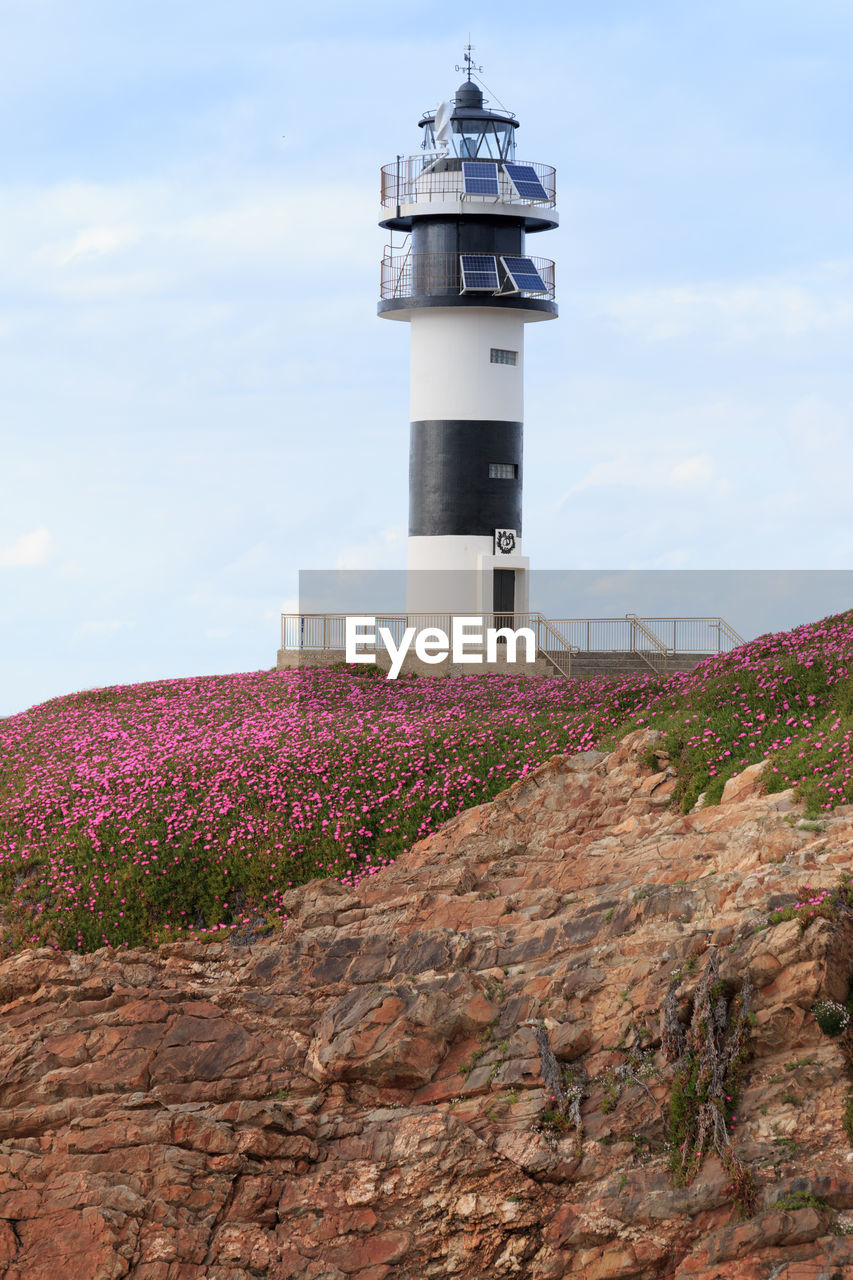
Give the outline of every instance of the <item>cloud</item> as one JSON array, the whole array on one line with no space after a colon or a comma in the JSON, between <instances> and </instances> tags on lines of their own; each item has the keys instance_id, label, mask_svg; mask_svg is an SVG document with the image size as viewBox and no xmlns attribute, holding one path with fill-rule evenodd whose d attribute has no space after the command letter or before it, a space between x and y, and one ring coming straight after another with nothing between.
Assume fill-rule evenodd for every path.
<instances>
[{"instance_id":1,"label":"cloud","mask_svg":"<svg viewBox=\"0 0 853 1280\"><path fill-rule=\"evenodd\" d=\"M64 266L77 257L94 256L104 256L112 253L138 239L139 233L131 228L96 226L78 231L69 249L61 255L59 260Z\"/></svg>"},{"instance_id":2,"label":"cloud","mask_svg":"<svg viewBox=\"0 0 853 1280\"><path fill-rule=\"evenodd\" d=\"M22 534L13 541L0 547L0 568L27 567L36 567L45 563L51 551L53 538L48 529L42 527L30 533Z\"/></svg>"},{"instance_id":3,"label":"cloud","mask_svg":"<svg viewBox=\"0 0 853 1280\"><path fill-rule=\"evenodd\" d=\"M85 621L76 628L76 635L80 637L87 636L94 636L109 637L121 631L132 629L136 624L132 621L121 619L98 619Z\"/></svg>"},{"instance_id":4,"label":"cloud","mask_svg":"<svg viewBox=\"0 0 853 1280\"><path fill-rule=\"evenodd\" d=\"M110 183L63 183L37 188L6 185L0 215L0 263L9 288L49 295L96 296L107 292L114 276L117 292L139 294L185 287L188 280L209 279L224 271L257 269L286 271L288 279L310 276L315 289L318 279L334 290L358 270L374 270L376 241L369 232L375 217L373 193L363 182L344 183L319 177L312 187L311 217L312 243L323 248L305 253L300 248L307 212L302 186L280 177L243 184L238 193L224 188L214 180L189 186L157 180L127 180Z\"/></svg>"},{"instance_id":5,"label":"cloud","mask_svg":"<svg viewBox=\"0 0 853 1280\"><path fill-rule=\"evenodd\" d=\"M681 460L671 468L668 479L670 486L681 489L690 489L707 485L713 478L715 469L713 461L707 454L703 454Z\"/></svg>"},{"instance_id":6,"label":"cloud","mask_svg":"<svg viewBox=\"0 0 853 1280\"><path fill-rule=\"evenodd\" d=\"M642 490L657 489L686 491L709 488L714 483L718 488L720 484L714 459L708 454L700 454L684 458L668 466L663 458L640 457L631 452L623 451L618 455L594 465L584 477L559 499L560 506L572 495L587 489L605 487L623 487Z\"/></svg>"},{"instance_id":7,"label":"cloud","mask_svg":"<svg viewBox=\"0 0 853 1280\"><path fill-rule=\"evenodd\" d=\"M808 334L847 329L853 326L853 299L849 264L829 263L801 277L770 277L746 282L680 286L638 291L603 300L602 309L627 335L658 343L699 335L734 341L755 341L769 337L798 338Z\"/></svg>"},{"instance_id":8,"label":"cloud","mask_svg":"<svg viewBox=\"0 0 853 1280\"><path fill-rule=\"evenodd\" d=\"M263 614L264 619L268 620L273 619L279 619L282 614L296 614L300 612L300 608L298 596L291 596L282 600L279 608L275 609L266 609Z\"/></svg>"}]
</instances>

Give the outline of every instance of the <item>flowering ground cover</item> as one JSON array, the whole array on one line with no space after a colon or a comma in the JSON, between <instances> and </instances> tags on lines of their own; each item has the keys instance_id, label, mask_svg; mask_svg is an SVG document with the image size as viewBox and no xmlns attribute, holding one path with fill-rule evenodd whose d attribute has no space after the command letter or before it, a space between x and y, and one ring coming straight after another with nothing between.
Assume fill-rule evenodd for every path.
<instances>
[{"instance_id":1,"label":"flowering ground cover","mask_svg":"<svg viewBox=\"0 0 853 1280\"><path fill-rule=\"evenodd\" d=\"M552 755L601 745L642 724L661 728L679 775L678 799L688 808L703 790L712 803L730 774L769 755L771 787L797 786L816 811L853 798L853 613L764 638L663 681L650 676L575 681L475 675L457 680L404 678L393 682L343 671L275 672L169 681L73 694L0 722L0 917L4 947L50 944L87 951L105 944L131 945L249 930L283 918L282 896L290 886L321 874L352 883L377 872L412 843L463 808L482 802Z\"/></svg>"},{"instance_id":2,"label":"flowering ground cover","mask_svg":"<svg viewBox=\"0 0 853 1280\"><path fill-rule=\"evenodd\" d=\"M52 701L0 724L0 904L7 946L51 944L83 950L250 928L282 917L282 893L312 877L334 875L349 883L374 872L459 810L492 797L527 770L558 752L588 748L600 726L611 729L646 699L644 678L590 683L503 677L451 680L367 678L326 670L264 673L171 681L81 693Z\"/></svg>"},{"instance_id":3,"label":"flowering ground cover","mask_svg":"<svg viewBox=\"0 0 853 1280\"><path fill-rule=\"evenodd\" d=\"M677 674L651 689L646 705L620 727L620 734L641 726L653 726L666 733L666 745L680 777L675 798L687 811L703 792L707 803L718 801L727 779L752 763L769 758L768 791L779 791L795 785L809 810L815 813L853 800L853 611L782 633L765 635L727 654L708 659L691 672Z\"/></svg>"}]
</instances>

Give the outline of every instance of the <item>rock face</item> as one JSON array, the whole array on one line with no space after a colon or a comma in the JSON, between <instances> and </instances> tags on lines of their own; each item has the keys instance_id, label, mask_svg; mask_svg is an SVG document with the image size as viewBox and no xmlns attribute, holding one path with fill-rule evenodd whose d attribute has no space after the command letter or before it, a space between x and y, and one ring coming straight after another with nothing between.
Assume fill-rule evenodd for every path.
<instances>
[{"instance_id":1,"label":"rock face","mask_svg":"<svg viewBox=\"0 0 853 1280\"><path fill-rule=\"evenodd\" d=\"M104 950L84 957L41 949L0 963L0 1274L8 1280L204 1280L474 1277L842 1280L853 1275L853 1156L843 1127L849 1080L839 1041L823 1035L810 1012L817 999L846 1000L853 961L853 922L846 911L801 928L796 919L764 928L770 909L795 901L800 884L831 887L853 866L853 810L839 810L818 830L802 828L790 793L764 797L757 767L730 781L720 805L684 815L666 807L673 785L664 755L655 773L642 763L655 737L641 731L611 753L556 758L480 809L464 813L355 892L321 881L291 892L288 930L273 943L250 946L176 944L156 952ZM683 1035L708 964L717 968L714 999L729 1001L748 974L754 989L747 1061L730 1130L731 1152L758 1184L751 1215L742 1221L733 1206L731 1169L712 1147L689 1185L673 1186L668 1115L678 1068L671 1045Z\"/></svg>"}]
</instances>

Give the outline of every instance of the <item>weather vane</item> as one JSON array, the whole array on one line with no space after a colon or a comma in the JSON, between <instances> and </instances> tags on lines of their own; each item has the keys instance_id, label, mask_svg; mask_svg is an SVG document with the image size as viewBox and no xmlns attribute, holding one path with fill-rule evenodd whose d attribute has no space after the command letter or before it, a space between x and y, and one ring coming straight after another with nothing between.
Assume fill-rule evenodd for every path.
<instances>
[{"instance_id":1,"label":"weather vane","mask_svg":"<svg viewBox=\"0 0 853 1280\"><path fill-rule=\"evenodd\" d=\"M466 70L468 82L472 80L472 74L476 72L482 72L483 67L474 64L471 56L473 49L469 35L469 41L464 54L463 64L455 64L455 70Z\"/></svg>"}]
</instances>

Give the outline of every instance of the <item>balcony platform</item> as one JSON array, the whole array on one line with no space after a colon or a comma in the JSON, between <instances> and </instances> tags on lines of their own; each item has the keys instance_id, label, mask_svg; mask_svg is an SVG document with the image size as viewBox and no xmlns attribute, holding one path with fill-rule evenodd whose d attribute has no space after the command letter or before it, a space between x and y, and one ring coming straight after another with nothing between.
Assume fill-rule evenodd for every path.
<instances>
[{"instance_id":1,"label":"balcony platform","mask_svg":"<svg viewBox=\"0 0 853 1280\"><path fill-rule=\"evenodd\" d=\"M709 657L728 652L744 643L743 638L720 617L679 617L639 619L635 614L619 618L546 618L536 613L506 615L482 614L483 627L531 628L537 644L534 662L508 662L504 651L499 648L496 662L458 663L448 657L437 663L426 663L409 650L399 673L431 677L455 677L482 674L519 674L528 676L585 679L632 674L654 675L661 679L678 671L690 670ZM277 669L317 669L347 663L344 642L345 615L341 614L282 615L282 636L276 662ZM377 626L388 626L397 645L406 626L439 627L449 635L454 615L376 615ZM387 673L392 661L387 649L380 646L375 651L376 666ZM519 646L519 660L524 652L524 645Z\"/></svg>"},{"instance_id":2,"label":"balcony platform","mask_svg":"<svg viewBox=\"0 0 853 1280\"><path fill-rule=\"evenodd\" d=\"M496 162L498 175L498 195L473 194L465 191L462 166L465 158L433 153L419 153L412 156L402 156L381 169L381 209L380 226L390 230L410 231L416 218L432 215L486 214L496 217L508 217L523 223L526 231L535 232L551 229L560 223L556 209L556 176L554 167L534 162L517 162L533 170L545 193L545 198L520 198L501 161Z\"/></svg>"}]
</instances>

